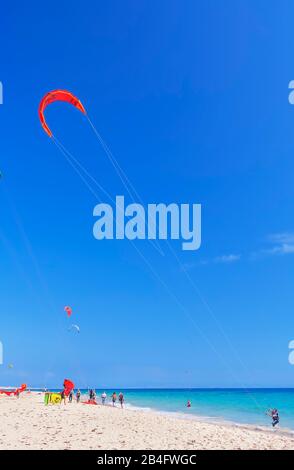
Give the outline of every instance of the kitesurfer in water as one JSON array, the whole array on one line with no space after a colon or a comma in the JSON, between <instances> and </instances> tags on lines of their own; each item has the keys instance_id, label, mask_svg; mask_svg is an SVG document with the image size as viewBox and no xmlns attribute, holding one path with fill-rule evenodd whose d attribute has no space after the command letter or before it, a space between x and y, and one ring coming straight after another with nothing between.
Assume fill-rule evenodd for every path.
<instances>
[{"instance_id":1,"label":"kitesurfer in water","mask_svg":"<svg viewBox=\"0 0 294 470\"><path fill-rule=\"evenodd\" d=\"M266 414L272 418L272 426L275 427L279 422L279 414L277 409L275 408L273 409L268 410Z\"/></svg>"}]
</instances>

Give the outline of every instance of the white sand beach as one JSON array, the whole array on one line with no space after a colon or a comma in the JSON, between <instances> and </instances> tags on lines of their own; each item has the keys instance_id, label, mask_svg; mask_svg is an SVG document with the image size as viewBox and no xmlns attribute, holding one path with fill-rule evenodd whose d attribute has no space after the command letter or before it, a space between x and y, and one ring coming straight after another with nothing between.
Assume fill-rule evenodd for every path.
<instances>
[{"instance_id":1,"label":"white sand beach","mask_svg":"<svg viewBox=\"0 0 294 470\"><path fill-rule=\"evenodd\" d=\"M294 450L294 435L281 432L275 429L263 430L224 424L216 424L193 420L180 419L176 417L167 416L154 412L115 408L100 405L96 406L80 404L54 405L45 406L43 402L44 394L32 393L24 393L20 398L0 396L0 449L66 449L127 450L136 449L140 450L217 449L290 449Z\"/></svg>"}]
</instances>

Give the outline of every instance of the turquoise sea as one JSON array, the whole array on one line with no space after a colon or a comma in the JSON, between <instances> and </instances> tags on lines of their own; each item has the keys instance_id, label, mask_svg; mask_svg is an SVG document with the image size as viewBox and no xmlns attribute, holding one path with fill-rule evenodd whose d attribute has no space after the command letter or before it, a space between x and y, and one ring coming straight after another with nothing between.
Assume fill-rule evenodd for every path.
<instances>
[{"instance_id":1,"label":"turquoise sea","mask_svg":"<svg viewBox=\"0 0 294 470\"><path fill-rule=\"evenodd\" d=\"M246 390L242 389L115 389L105 389L110 403L110 397L113 391L124 393L126 407L141 408L147 412L151 410L167 413L177 413L177 416L189 418L199 417L205 420L214 421L228 421L241 424L259 425L271 427L271 420L265 413L268 408L277 408L280 415L280 428L287 428L294 431L294 389L259 389ZM96 389L97 399L99 402L101 394L104 390L98 389ZM191 408L187 408L186 404L189 399L192 405ZM87 394L88 390L81 390L82 394Z\"/></svg>"}]
</instances>

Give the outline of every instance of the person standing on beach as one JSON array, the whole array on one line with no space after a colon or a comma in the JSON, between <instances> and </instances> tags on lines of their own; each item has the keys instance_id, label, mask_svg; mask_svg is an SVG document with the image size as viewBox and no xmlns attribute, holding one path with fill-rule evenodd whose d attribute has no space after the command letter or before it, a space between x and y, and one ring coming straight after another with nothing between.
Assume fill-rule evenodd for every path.
<instances>
[{"instance_id":1,"label":"person standing on beach","mask_svg":"<svg viewBox=\"0 0 294 470\"><path fill-rule=\"evenodd\" d=\"M117 397L116 392L113 392L112 397L112 403L114 407L117 399Z\"/></svg>"},{"instance_id":2,"label":"person standing on beach","mask_svg":"<svg viewBox=\"0 0 294 470\"><path fill-rule=\"evenodd\" d=\"M121 407L122 408L123 408L124 398L124 396L122 392L120 392L118 397Z\"/></svg>"},{"instance_id":3,"label":"person standing on beach","mask_svg":"<svg viewBox=\"0 0 294 470\"><path fill-rule=\"evenodd\" d=\"M76 400L78 404L80 402L81 394L81 393L79 389L78 390L76 394Z\"/></svg>"},{"instance_id":4,"label":"person standing on beach","mask_svg":"<svg viewBox=\"0 0 294 470\"><path fill-rule=\"evenodd\" d=\"M69 394L69 403L72 403L73 395L73 391L71 390Z\"/></svg>"},{"instance_id":5,"label":"person standing on beach","mask_svg":"<svg viewBox=\"0 0 294 470\"><path fill-rule=\"evenodd\" d=\"M65 406L66 404L66 397L65 392L66 391L62 390L61 395L61 403L63 400L64 404Z\"/></svg>"},{"instance_id":6,"label":"person standing on beach","mask_svg":"<svg viewBox=\"0 0 294 470\"><path fill-rule=\"evenodd\" d=\"M107 396L105 391L104 391L101 396L102 404L103 405L105 405L105 403Z\"/></svg>"}]
</instances>

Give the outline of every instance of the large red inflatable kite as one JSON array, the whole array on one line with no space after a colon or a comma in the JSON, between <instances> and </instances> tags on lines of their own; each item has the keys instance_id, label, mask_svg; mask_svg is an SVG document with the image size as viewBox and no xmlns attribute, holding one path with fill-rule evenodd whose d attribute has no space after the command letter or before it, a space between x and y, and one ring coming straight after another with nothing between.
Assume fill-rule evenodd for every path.
<instances>
[{"instance_id":1,"label":"large red inflatable kite","mask_svg":"<svg viewBox=\"0 0 294 470\"><path fill-rule=\"evenodd\" d=\"M65 379L63 384L64 388L64 392L66 396L68 396L70 392L74 389L74 383L71 381L67 379Z\"/></svg>"},{"instance_id":2,"label":"large red inflatable kite","mask_svg":"<svg viewBox=\"0 0 294 470\"><path fill-rule=\"evenodd\" d=\"M84 114L86 114L85 108L77 97L76 97L70 92L66 90L55 90L46 94L41 101L39 107L39 117L43 128L46 133L51 137L53 136L52 132L47 124L44 116L44 112L48 105L54 102L59 101L63 101L73 105Z\"/></svg>"},{"instance_id":3,"label":"large red inflatable kite","mask_svg":"<svg viewBox=\"0 0 294 470\"><path fill-rule=\"evenodd\" d=\"M16 389L11 391L12 390L0 390L0 394L4 394L8 396L14 395L15 396L20 393L25 391L27 387L27 385L26 384L22 384L21 387L17 388Z\"/></svg>"}]
</instances>

